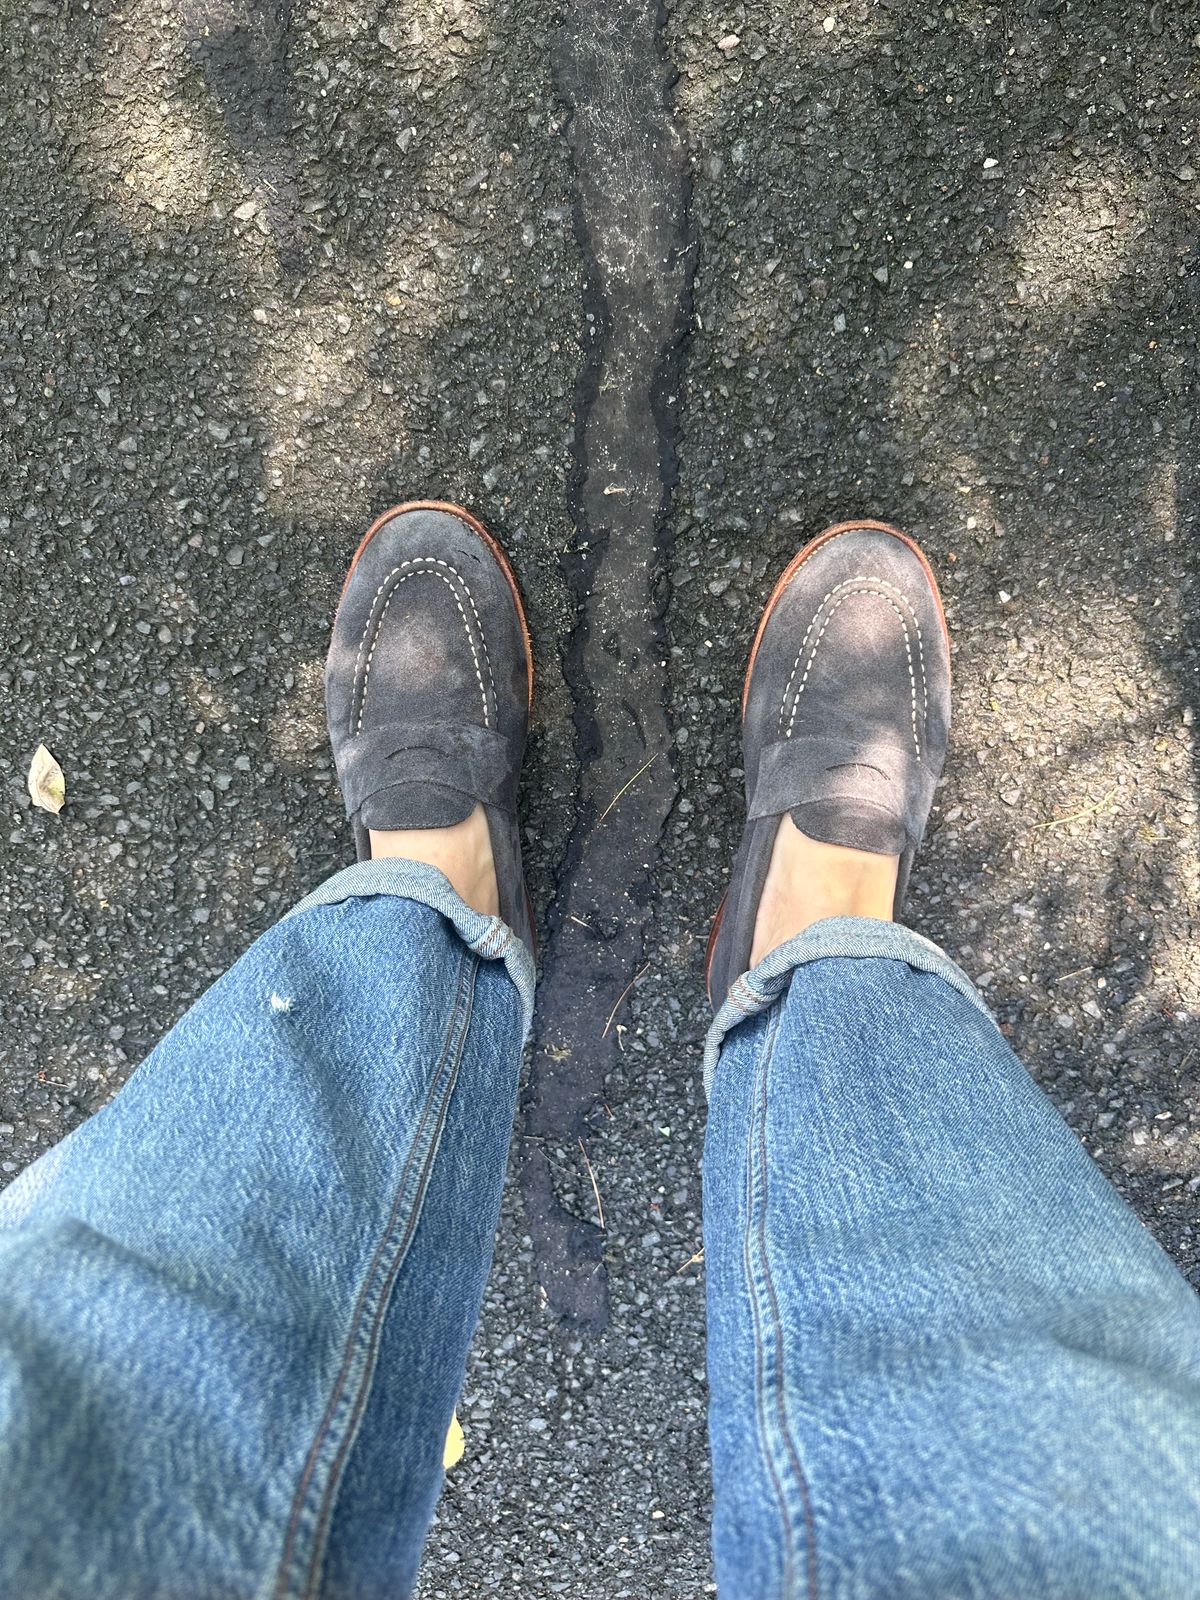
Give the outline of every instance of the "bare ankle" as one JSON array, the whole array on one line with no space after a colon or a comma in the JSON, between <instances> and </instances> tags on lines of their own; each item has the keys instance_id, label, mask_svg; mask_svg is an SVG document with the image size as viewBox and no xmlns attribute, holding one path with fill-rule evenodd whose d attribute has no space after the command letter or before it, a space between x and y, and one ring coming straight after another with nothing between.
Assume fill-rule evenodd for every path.
<instances>
[{"instance_id":1,"label":"bare ankle","mask_svg":"<svg viewBox=\"0 0 1200 1600\"><path fill-rule=\"evenodd\" d=\"M499 915L499 903L489 827L483 807L477 804L471 814L462 823L442 828L369 831L372 859L400 858L424 862L442 871L462 900L472 908L486 915Z\"/></svg>"},{"instance_id":2,"label":"bare ankle","mask_svg":"<svg viewBox=\"0 0 1200 1600\"><path fill-rule=\"evenodd\" d=\"M831 916L850 915L890 921L893 915L899 857L870 853L808 839L785 814L781 821L759 908L752 953L752 965L815 922Z\"/></svg>"}]
</instances>

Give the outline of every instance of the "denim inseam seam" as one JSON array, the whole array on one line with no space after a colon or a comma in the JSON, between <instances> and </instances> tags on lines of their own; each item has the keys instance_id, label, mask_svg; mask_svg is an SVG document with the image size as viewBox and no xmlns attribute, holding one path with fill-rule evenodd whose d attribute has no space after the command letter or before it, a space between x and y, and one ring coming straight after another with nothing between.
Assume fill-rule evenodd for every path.
<instances>
[{"instance_id":1,"label":"denim inseam seam","mask_svg":"<svg viewBox=\"0 0 1200 1600\"><path fill-rule=\"evenodd\" d=\"M743 977L738 979L729 991L727 998L746 1018L756 1015L764 1007L758 996L751 991L752 998L760 1003L747 1006L736 991L739 983L748 988L745 978Z\"/></svg>"},{"instance_id":2,"label":"denim inseam seam","mask_svg":"<svg viewBox=\"0 0 1200 1600\"><path fill-rule=\"evenodd\" d=\"M783 1009L777 1006L769 1018L759 1064L747 1154L747 1222L744 1256L754 1315L756 1349L755 1353L756 1405L762 1453L774 1488L784 1530L784 1596L792 1600L795 1592L793 1519L783 1479L773 1455L772 1434L779 1431L799 1493L804 1529L806 1589L808 1600L818 1600L814 1518L811 1495L788 1413L784 1369L784 1343L778 1296L771 1270L767 1240L768 1188L767 1129L770 1073ZM774 1428L769 1420L764 1369L767 1347L765 1325L769 1318L774 1371L773 1395L777 1416ZM751 1249L752 1236L756 1241L757 1251ZM767 1304L759 1303L761 1292Z\"/></svg>"},{"instance_id":3,"label":"denim inseam seam","mask_svg":"<svg viewBox=\"0 0 1200 1600\"><path fill-rule=\"evenodd\" d=\"M310 1578L305 1600L319 1600L321 1569L328 1532L344 1469L367 1407L377 1365L379 1345L392 1292L419 1220L457 1080L463 1049L473 1013L478 957L471 965L458 1043L436 1111L436 1125L429 1140L421 1174L400 1242L385 1276L371 1323L366 1362L351 1417L328 1482L312 1548Z\"/></svg>"},{"instance_id":4,"label":"denim inseam seam","mask_svg":"<svg viewBox=\"0 0 1200 1600\"><path fill-rule=\"evenodd\" d=\"M503 959L516 936L506 927L491 929L472 946L481 957L488 960ZM494 950L488 948L490 942L499 938L499 947Z\"/></svg>"},{"instance_id":5,"label":"denim inseam seam","mask_svg":"<svg viewBox=\"0 0 1200 1600\"><path fill-rule=\"evenodd\" d=\"M294 1499L276 1585L275 1600L287 1600L291 1594L310 1600L318 1594L328 1526L347 1458L358 1431L374 1377L380 1333L394 1283L415 1230L431 1174L470 1023L479 957L465 945L461 952L457 987L441 1053L422 1109L412 1146L404 1163L388 1220L366 1271L356 1299L340 1367L325 1412L311 1446ZM297 1553L305 1501L319 1456L330 1442L339 1410L348 1411L318 1505L306 1557ZM421 1165L409 1207L403 1208L414 1166ZM360 1367L353 1399L347 1407L343 1392L352 1384L354 1367ZM427 1138L425 1132L432 1119L434 1126ZM291 1581L293 1570L299 1577L296 1586ZM381 1276L381 1263L391 1258ZM392 1249L398 1229L401 1237Z\"/></svg>"}]
</instances>

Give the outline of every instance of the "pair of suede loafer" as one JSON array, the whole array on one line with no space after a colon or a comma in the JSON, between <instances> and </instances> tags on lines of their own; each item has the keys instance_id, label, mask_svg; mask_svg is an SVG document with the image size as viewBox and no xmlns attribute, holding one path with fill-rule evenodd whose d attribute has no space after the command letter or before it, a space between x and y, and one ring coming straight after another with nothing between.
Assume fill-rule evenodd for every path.
<instances>
[{"instance_id":1,"label":"pair of suede loafer","mask_svg":"<svg viewBox=\"0 0 1200 1600\"><path fill-rule=\"evenodd\" d=\"M885 522L863 521L834 525L802 549L786 568L767 604L754 639L742 699L747 823L726 896L708 941L709 996L718 1007L736 978L748 970L758 907L782 816L814 840L900 857L897 912L930 812L946 749L950 719L950 650L940 596L930 566L914 541ZM334 759L359 859L370 858L369 830L445 827L461 822L481 803L494 850L501 918L533 949L534 926L522 872L517 802L533 687L532 653L519 587L502 549L480 522L458 506L419 501L393 509L372 524L353 559L337 610L326 670L326 705Z\"/></svg>"}]
</instances>

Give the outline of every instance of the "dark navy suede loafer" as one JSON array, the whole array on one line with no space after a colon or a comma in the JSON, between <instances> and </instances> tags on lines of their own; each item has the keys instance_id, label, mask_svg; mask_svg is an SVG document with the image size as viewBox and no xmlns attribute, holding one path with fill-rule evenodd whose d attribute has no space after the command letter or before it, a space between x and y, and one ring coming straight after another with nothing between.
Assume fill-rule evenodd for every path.
<instances>
[{"instance_id":1,"label":"dark navy suede loafer","mask_svg":"<svg viewBox=\"0 0 1200 1600\"><path fill-rule=\"evenodd\" d=\"M896 902L897 916L942 769L950 725L950 649L941 600L931 568L916 543L887 523L865 521L835 525L810 543L789 564L768 602L754 642L743 694L743 739L748 821L728 889L709 938L708 996L719 1009L732 983L749 968L758 908L781 818L787 812L799 830L814 840L900 857Z\"/></svg>"},{"instance_id":2,"label":"dark navy suede loafer","mask_svg":"<svg viewBox=\"0 0 1200 1600\"><path fill-rule=\"evenodd\" d=\"M522 869L516 798L532 698L533 671L528 629L515 577L498 543L477 520L458 507L437 502L417 502L389 510L369 528L350 567L335 618L325 677L327 719L336 768L360 860L370 858L368 830L444 827L460 823L482 802L491 834L502 919L534 950L534 934Z\"/></svg>"}]
</instances>

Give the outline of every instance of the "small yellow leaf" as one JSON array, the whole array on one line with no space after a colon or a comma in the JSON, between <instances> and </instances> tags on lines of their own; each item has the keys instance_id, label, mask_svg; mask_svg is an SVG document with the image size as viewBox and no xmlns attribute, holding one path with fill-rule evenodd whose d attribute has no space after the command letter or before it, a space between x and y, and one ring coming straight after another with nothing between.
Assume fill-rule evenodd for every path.
<instances>
[{"instance_id":1,"label":"small yellow leaf","mask_svg":"<svg viewBox=\"0 0 1200 1600\"><path fill-rule=\"evenodd\" d=\"M46 747L40 744L34 753L27 780L28 791L35 805L56 815L60 813L65 801L65 779L62 769Z\"/></svg>"},{"instance_id":2,"label":"small yellow leaf","mask_svg":"<svg viewBox=\"0 0 1200 1600\"><path fill-rule=\"evenodd\" d=\"M443 1464L444 1470L449 1470L455 1466L463 1456L465 1447L465 1440L462 1428L455 1412L451 1420L444 1447Z\"/></svg>"}]
</instances>

